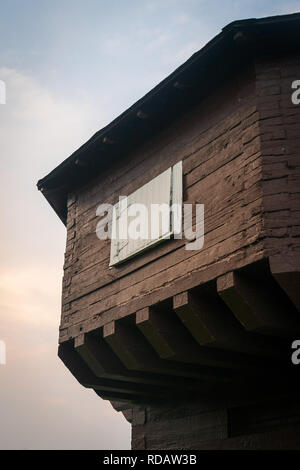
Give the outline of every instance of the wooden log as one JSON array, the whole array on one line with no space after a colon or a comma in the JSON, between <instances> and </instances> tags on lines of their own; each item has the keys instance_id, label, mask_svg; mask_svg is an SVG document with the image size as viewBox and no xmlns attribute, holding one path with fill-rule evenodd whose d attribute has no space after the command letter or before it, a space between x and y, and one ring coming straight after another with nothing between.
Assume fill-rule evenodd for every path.
<instances>
[{"instance_id":1,"label":"wooden log","mask_svg":"<svg viewBox=\"0 0 300 470\"><path fill-rule=\"evenodd\" d=\"M170 324L170 317L164 312L160 315L152 308L146 307L140 310L136 314L136 324L138 328L157 352L161 358L167 359L169 358L180 357L180 353L178 356L178 331L176 322Z\"/></svg>"},{"instance_id":2,"label":"wooden log","mask_svg":"<svg viewBox=\"0 0 300 470\"><path fill-rule=\"evenodd\" d=\"M218 329L214 323L214 322L207 318L207 308L204 310L194 295L187 291L185 291L173 297L173 308L183 323L200 345L209 345L217 341Z\"/></svg>"},{"instance_id":3,"label":"wooden log","mask_svg":"<svg viewBox=\"0 0 300 470\"><path fill-rule=\"evenodd\" d=\"M105 343L99 341L97 345L97 341L94 335L82 333L74 339L74 347L77 352L84 361L88 366L91 371L98 377L104 377L108 375L110 370L111 375L115 375L117 371L117 360L114 360L114 356L112 354L106 355L106 350L110 351ZM106 356L105 361L104 362L102 358Z\"/></svg>"},{"instance_id":4,"label":"wooden log","mask_svg":"<svg viewBox=\"0 0 300 470\"><path fill-rule=\"evenodd\" d=\"M122 324L119 322L112 321L103 327L103 337L111 347L115 353L128 369L139 370L153 370L153 355L145 345L140 336L127 325Z\"/></svg>"},{"instance_id":5,"label":"wooden log","mask_svg":"<svg viewBox=\"0 0 300 470\"><path fill-rule=\"evenodd\" d=\"M218 293L244 327L248 331L286 337L295 334L298 329L299 332L299 325L293 315L289 315L282 307L282 305L278 306L274 300L274 292L269 292L266 286L260 285L252 279L249 279L235 272L230 272L217 278L217 287Z\"/></svg>"}]
</instances>

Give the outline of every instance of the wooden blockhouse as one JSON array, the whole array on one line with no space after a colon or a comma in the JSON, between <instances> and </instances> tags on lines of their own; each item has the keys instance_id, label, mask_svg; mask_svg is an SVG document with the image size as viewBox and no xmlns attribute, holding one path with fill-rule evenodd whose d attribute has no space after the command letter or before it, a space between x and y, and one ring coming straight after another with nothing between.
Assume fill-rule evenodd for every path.
<instances>
[{"instance_id":1,"label":"wooden blockhouse","mask_svg":"<svg viewBox=\"0 0 300 470\"><path fill-rule=\"evenodd\" d=\"M109 401L132 423L132 449L181 449L300 448L300 403L298 395L300 367L292 363L292 343L300 337L300 107L291 100L300 76L300 14L235 21L146 95L99 132L38 183L38 187L67 228L59 344L59 356L81 385L94 389L98 396ZM148 193L163 199L175 191L183 204L204 204L204 244L200 250L186 250L186 240L171 236L144 249L131 250L120 260L121 247L112 255L112 241L97 238L96 231L100 219L96 212L99 204L117 205L120 196L141 195L140 188L148 188ZM174 168L179 168L178 181L174 182Z\"/></svg>"}]
</instances>

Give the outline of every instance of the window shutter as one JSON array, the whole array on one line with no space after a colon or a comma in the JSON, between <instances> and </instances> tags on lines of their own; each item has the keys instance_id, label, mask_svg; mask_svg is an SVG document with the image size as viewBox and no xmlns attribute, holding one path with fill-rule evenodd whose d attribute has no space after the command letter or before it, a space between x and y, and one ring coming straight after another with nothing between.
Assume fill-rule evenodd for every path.
<instances>
[{"instance_id":1,"label":"window shutter","mask_svg":"<svg viewBox=\"0 0 300 470\"><path fill-rule=\"evenodd\" d=\"M168 169L130 195L120 200L114 207L113 213L112 232L116 239L111 239L111 249L110 266L112 266L126 260L165 239L170 238L173 232L173 225L176 224L176 229L181 228L181 217L174 217L171 213L171 206L174 202L181 205L182 201L182 165L180 161L177 165ZM127 231L130 231L134 223L140 231L139 220L148 229L146 238L139 238L135 239L130 236L124 239L121 232L127 220ZM153 209L153 205L163 205L164 218L160 215L156 220L160 222L154 226L153 222L155 219L151 219L151 212ZM146 209L140 210L138 205L142 205ZM125 217L126 205L127 207L127 217ZM153 230L156 236L152 238ZM136 210L135 215L130 212Z\"/></svg>"}]
</instances>

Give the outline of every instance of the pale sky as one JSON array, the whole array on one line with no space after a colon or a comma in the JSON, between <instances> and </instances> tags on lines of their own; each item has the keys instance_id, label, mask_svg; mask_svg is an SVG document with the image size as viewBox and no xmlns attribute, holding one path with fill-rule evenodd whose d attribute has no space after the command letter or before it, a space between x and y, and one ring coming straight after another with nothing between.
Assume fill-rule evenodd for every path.
<instances>
[{"instance_id":1,"label":"pale sky","mask_svg":"<svg viewBox=\"0 0 300 470\"><path fill-rule=\"evenodd\" d=\"M0 241L0 341L5 341L7 350L7 365L0 365L0 449L130 449L130 426L121 414L113 410L109 402L101 400L94 392L81 387L57 357L58 328L60 319L61 279L66 234L64 226L36 188L36 182L70 154L86 140L148 91L233 20L290 13L300 11L300 1L258 0L108 0L0 0L0 79L5 82L7 91L6 104L0 104L0 165L1 173L0 196L1 226Z\"/></svg>"}]
</instances>

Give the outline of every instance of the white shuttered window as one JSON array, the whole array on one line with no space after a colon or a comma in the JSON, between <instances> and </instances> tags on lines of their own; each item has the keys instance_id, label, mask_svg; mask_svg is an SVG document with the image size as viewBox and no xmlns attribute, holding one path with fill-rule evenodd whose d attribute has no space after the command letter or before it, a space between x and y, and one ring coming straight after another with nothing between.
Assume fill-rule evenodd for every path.
<instances>
[{"instance_id":1,"label":"white shuttered window","mask_svg":"<svg viewBox=\"0 0 300 470\"><path fill-rule=\"evenodd\" d=\"M168 239L175 233L181 233L182 178L182 161L165 171L149 182L128 196L120 198L119 202L115 205L113 210L112 233L110 261L110 266L116 265L149 248L164 240ZM172 210L175 203L176 209Z\"/></svg>"}]
</instances>

